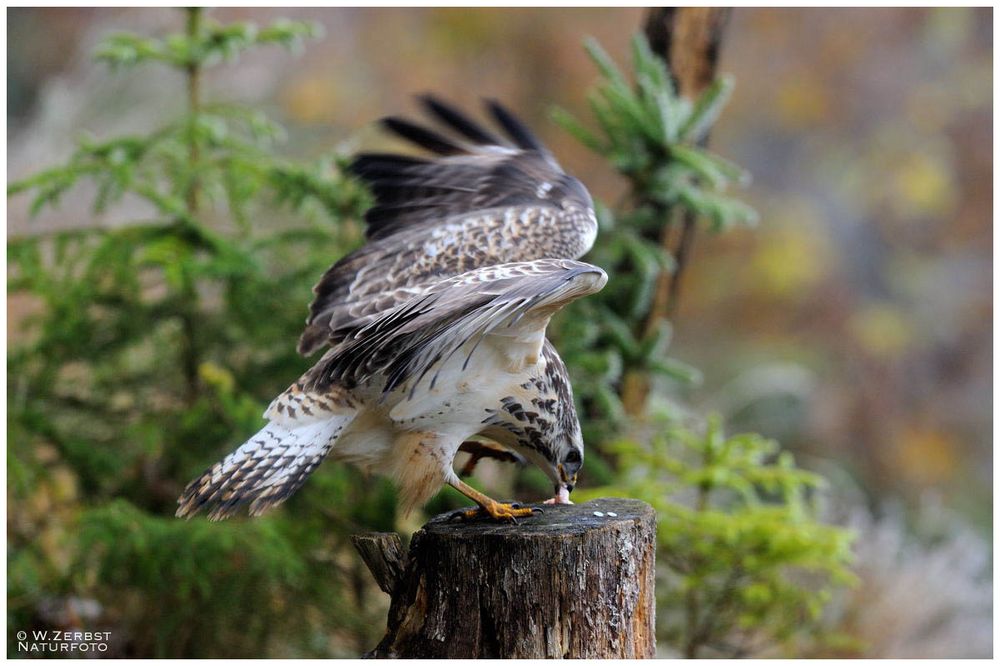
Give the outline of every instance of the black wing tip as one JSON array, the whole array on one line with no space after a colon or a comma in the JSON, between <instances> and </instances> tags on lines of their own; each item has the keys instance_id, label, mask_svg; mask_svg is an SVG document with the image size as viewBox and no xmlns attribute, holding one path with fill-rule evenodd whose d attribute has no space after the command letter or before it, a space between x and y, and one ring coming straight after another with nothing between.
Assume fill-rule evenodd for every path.
<instances>
[{"instance_id":1,"label":"black wing tip","mask_svg":"<svg viewBox=\"0 0 1000 666\"><path fill-rule=\"evenodd\" d=\"M502 141L477 122L473 120L457 107L445 101L441 98L431 93L424 93L416 96L416 98L430 116L443 123L452 130L457 132L466 138L480 145L502 145Z\"/></svg>"},{"instance_id":2,"label":"black wing tip","mask_svg":"<svg viewBox=\"0 0 1000 666\"><path fill-rule=\"evenodd\" d=\"M403 139L415 144L439 155L452 155L466 152L463 148L436 132L404 118L396 116L387 116L378 121L384 128Z\"/></svg>"},{"instance_id":3,"label":"black wing tip","mask_svg":"<svg viewBox=\"0 0 1000 666\"><path fill-rule=\"evenodd\" d=\"M395 153L368 152L356 155L347 168L348 173L370 183L381 179L397 177L416 167L424 166L429 163L427 159Z\"/></svg>"},{"instance_id":4,"label":"black wing tip","mask_svg":"<svg viewBox=\"0 0 1000 666\"><path fill-rule=\"evenodd\" d=\"M548 152L544 145L523 121L495 98L484 98L483 102L487 110L494 120L499 124L518 147L527 150L533 150L541 152Z\"/></svg>"},{"instance_id":5,"label":"black wing tip","mask_svg":"<svg viewBox=\"0 0 1000 666\"><path fill-rule=\"evenodd\" d=\"M377 123L389 131L397 134L402 127L405 132L406 129L419 126L409 120L400 116L390 115L380 117Z\"/></svg>"},{"instance_id":6,"label":"black wing tip","mask_svg":"<svg viewBox=\"0 0 1000 666\"><path fill-rule=\"evenodd\" d=\"M423 106L429 110L444 109L453 109L449 103L439 96L429 91L426 92L415 94L415 99Z\"/></svg>"},{"instance_id":7,"label":"black wing tip","mask_svg":"<svg viewBox=\"0 0 1000 666\"><path fill-rule=\"evenodd\" d=\"M490 114L495 117L499 114L504 114L510 116L514 115L496 98L492 97L482 97L482 103Z\"/></svg>"},{"instance_id":8,"label":"black wing tip","mask_svg":"<svg viewBox=\"0 0 1000 666\"><path fill-rule=\"evenodd\" d=\"M420 157L390 152L371 152L362 152L355 155L348 169L355 169L363 165L373 165L377 166L388 165L417 166L429 163L428 159Z\"/></svg>"},{"instance_id":9,"label":"black wing tip","mask_svg":"<svg viewBox=\"0 0 1000 666\"><path fill-rule=\"evenodd\" d=\"M415 96L418 102L430 116L465 139L480 145L505 145L504 141L473 120L457 107L429 91ZM377 122L390 133L441 156L463 154L468 152L463 146L441 133L400 116L388 115ZM485 97L483 103L490 117L499 125L510 140L519 148L547 153L547 148L521 119L495 98Z\"/></svg>"}]
</instances>

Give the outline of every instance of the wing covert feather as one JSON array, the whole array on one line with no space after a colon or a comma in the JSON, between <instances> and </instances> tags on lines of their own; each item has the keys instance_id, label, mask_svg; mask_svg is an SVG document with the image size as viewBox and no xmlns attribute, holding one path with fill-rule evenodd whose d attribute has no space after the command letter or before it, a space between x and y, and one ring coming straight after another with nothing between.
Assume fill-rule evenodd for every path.
<instances>
[{"instance_id":1,"label":"wing covert feather","mask_svg":"<svg viewBox=\"0 0 1000 666\"><path fill-rule=\"evenodd\" d=\"M400 136L440 156L423 158L387 153L370 153L357 156L350 170L369 185L377 201L366 215L369 243L332 265L317 285L306 328L299 342L299 353L309 354L324 345L339 342L332 332L352 321L362 325L378 314L422 292L425 285L484 266L549 258L577 259L591 248L598 228L590 195L578 180L564 173L549 153L520 120L494 101L487 108L513 145L506 144L459 111L433 97L420 98L429 113L457 135L456 139L396 117L382 123Z\"/></svg>"},{"instance_id":2,"label":"wing covert feather","mask_svg":"<svg viewBox=\"0 0 1000 666\"><path fill-rule=\"evenodd\" d=\"M311 376L313 384L307 390L321 391L332 385L350 388L384 378L382 390L385 395L405 384L411 393L429 371L471 342L477 342L468 351L463 367L467 366L480 340L500 327L525 327L529 330L543 332L551 315L566 303L602 289L608 277L601 269L581 262L565 260L539 260L486 267L437 283L422 295L413 298L359 329L342 332L342 342L329 351Z\"/></svg>"}]
</instances>

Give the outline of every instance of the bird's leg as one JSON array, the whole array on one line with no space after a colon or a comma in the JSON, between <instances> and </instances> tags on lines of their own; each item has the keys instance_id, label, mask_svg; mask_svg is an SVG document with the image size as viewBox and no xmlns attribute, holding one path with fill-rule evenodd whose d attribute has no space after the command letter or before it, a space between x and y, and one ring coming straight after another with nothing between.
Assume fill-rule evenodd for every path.
<instances>
[{"instance_id":1,"label":"bird's leg","mask_svg":"<svg viewBox=\"0 0 1000 666\"><path fill-rule=\"evenodd\" d=\"M460 444L459 451L468 453L472 455L459 472L459 476L463 477L470 476L473 472L480 459L489 458L504 462L512 462L524 465L525 461L521 456L498 445L480 441L468 440Z\"/></svg>"},{"instance_id":2,"label":"bird's leg","mask_svg":"<svg viewBox=\"0 0 1000 666\"><path fill-rule=\"evenodd\" d=\"M478 510L469 510L464 513L464 517L469 518L475 517L483 511L496 521L514 521L518 517L527 517L540 510L535 508L518 507L511 504L498 502L471 487L457 478L453 478L447 483L477 503L482 508Z\"/></svg>"}]
</instances>

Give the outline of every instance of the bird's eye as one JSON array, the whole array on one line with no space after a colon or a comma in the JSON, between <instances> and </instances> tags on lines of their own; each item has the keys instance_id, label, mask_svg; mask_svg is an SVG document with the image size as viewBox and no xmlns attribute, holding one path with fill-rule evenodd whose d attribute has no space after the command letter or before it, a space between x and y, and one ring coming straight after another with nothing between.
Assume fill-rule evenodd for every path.
<instances>
[{"instance_id":1,"label":"bird's eye","mask_svg":"<svg viewBox=\"0 0 1000 666\"><path fill-rule=\"evenodd\" d=\"M572 463L579 463L581 460L581 455L577 450L573 449L568 452L565 457L565 462Z\"/></svg>"}]
</instances>

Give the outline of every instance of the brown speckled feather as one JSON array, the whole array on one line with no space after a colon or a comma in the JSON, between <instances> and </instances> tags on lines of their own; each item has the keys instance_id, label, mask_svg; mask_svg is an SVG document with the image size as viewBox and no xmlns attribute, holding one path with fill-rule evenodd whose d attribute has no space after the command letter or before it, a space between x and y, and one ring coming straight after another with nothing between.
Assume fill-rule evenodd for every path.
<instances>
[{"instance_id":1,"label":"brown speckled feather","mask_svg":"<svg viewBox=\"0 0 1000 666\"><path fill-rule=\"evenodd\" d=\"M352 163L352 171L370 186L377 200L366 216L369 243L332 266L317 285L306 329L299 342L299 352L308 355L325 344L338 342L334 332L357 320L361 323L422 292L420 286L484 266L546 258L577 259L591 248L597 228L592 200L581 182L564 173L551 155L519 120L493 101L487 109L512 142L507 145L458 111L431 97L421 98L429 113L461 138L450 138L402 119L391 118L382 122L387 128L406 139L439 155L432 159L389 154L362 154Z\"/></svg>"},{"instance_id":2,"label":"brown speckled feather","mask_svg":"<svg viewBox=\"0 0 1000 666\"><path fill-rule=\"evenodd\" d=\"M487 428L482 434L503 440L507 434L524 445L547 457L552 457L551 447L554 433L561 432L573 437L580 437L580 427L566 367L553 346L547 339L542 347L542 356L545 362L545 372L522 385L518 393L503 397L497 407L488 406L484 408L485 417L482 422Z\"/></svg>"},{"instance_id":3,"label":"brown speckled feather","mask_svg":"<svg viewBox=\"0 0 1000 666\"><path fill-rule=\"evenodd\" d=\"M586 263L557 259L488 266L435 283L423 295L409 300L363 328L334 333L344 340L332 348L311 374L312 381L305 386L308 391L323 392L330 386L341 386L349 389L378 377L384 378L381 391L386 394L405 384L412 394L428 370L470 341L481 338L500 326L514 326L530 312L540 310L546 313L542 329L553 311L570 301L601 289L608 278L602 270ZM429 377L429 389L434 387L434 377Z\"/></svg>"}]
</instances>

